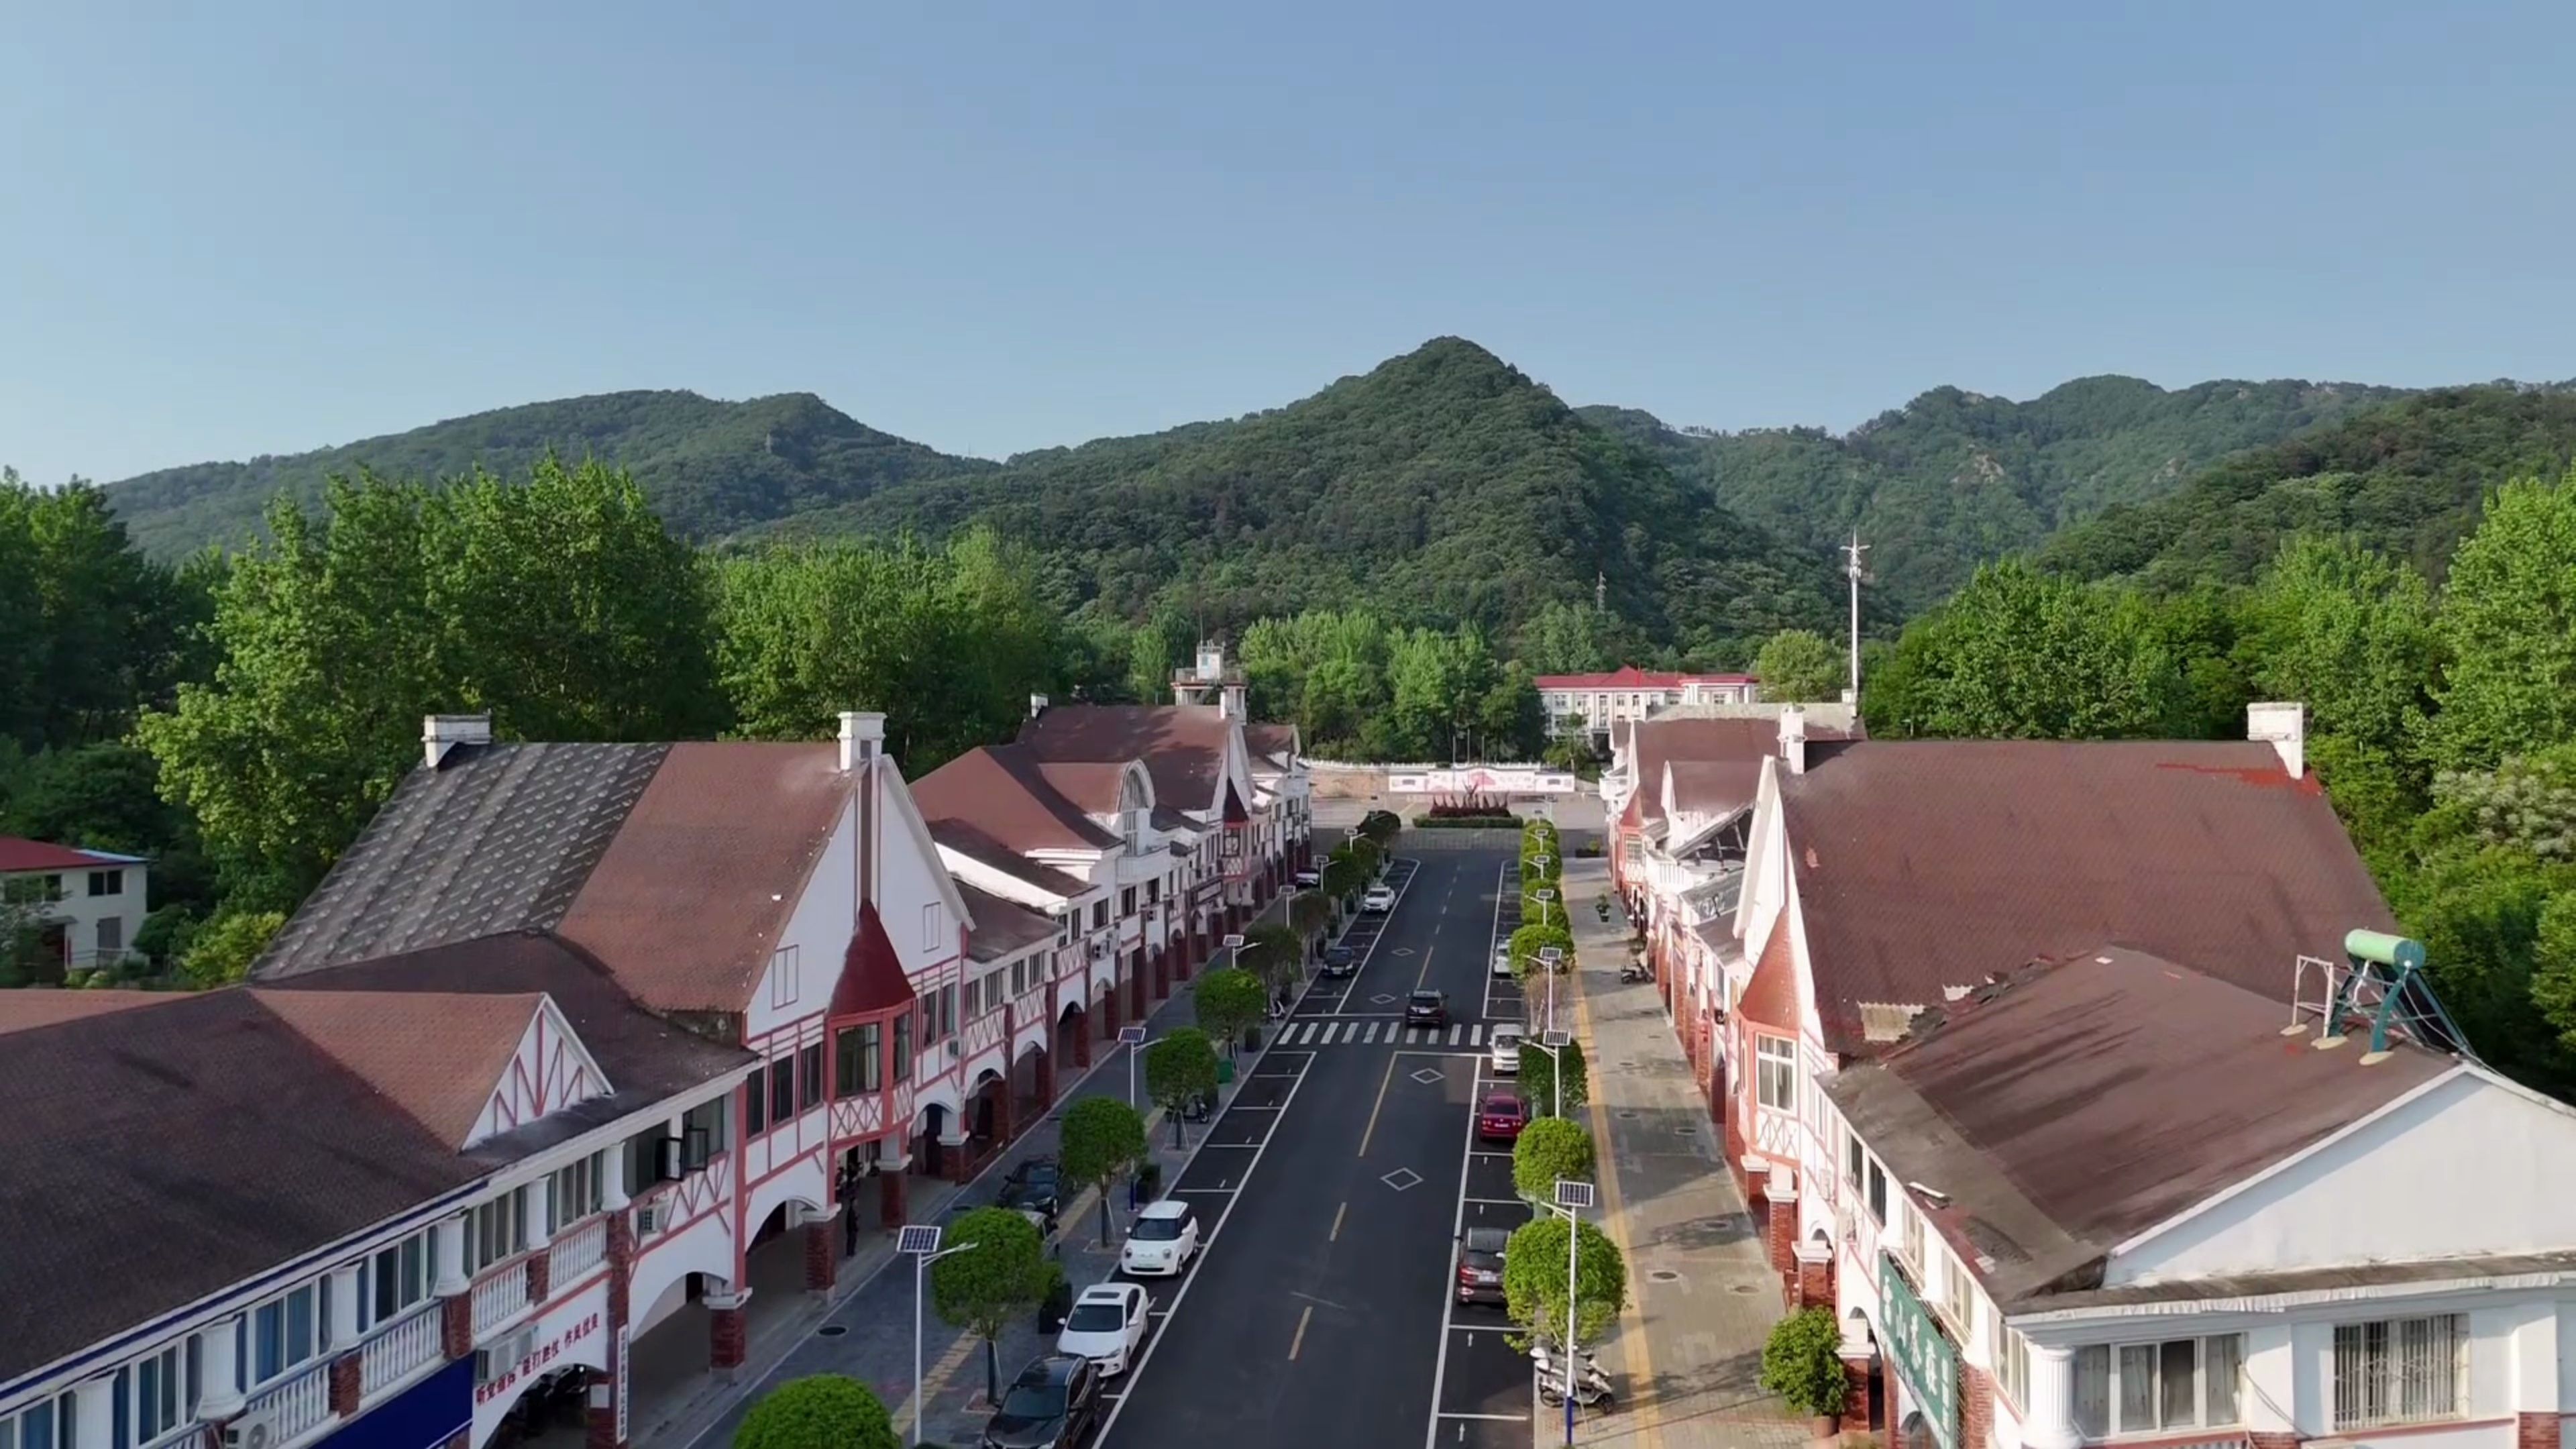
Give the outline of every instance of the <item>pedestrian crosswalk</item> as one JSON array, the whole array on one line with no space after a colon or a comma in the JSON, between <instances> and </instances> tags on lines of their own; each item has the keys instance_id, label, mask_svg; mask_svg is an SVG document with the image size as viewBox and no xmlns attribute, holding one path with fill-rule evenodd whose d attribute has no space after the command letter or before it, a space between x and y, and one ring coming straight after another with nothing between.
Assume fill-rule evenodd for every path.
<instances>
[{"instance_id":1,"label":"pedestrian crosswalk","mask_svg":"<svg viewBox=\"0 0 2576 1449\"><path fill-rule=\"evenodd\" d=\"M1275 1044L1285 1047L1342 1045L1398 1044L1427 1047L1481 1048L1487 1045L1488 1026L1482 1023L1454 1023L1444 1028L1408 1026L1397 1020L1293 1021L1280 1032Z\"/></svg>"}]
</instances>

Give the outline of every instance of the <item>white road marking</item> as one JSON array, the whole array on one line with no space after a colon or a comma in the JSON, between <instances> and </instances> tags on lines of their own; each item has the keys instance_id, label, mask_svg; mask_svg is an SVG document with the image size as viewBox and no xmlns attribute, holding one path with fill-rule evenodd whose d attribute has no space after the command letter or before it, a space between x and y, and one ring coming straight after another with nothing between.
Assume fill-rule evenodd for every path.
<instances>
[{"instance_id":1,"label":"white road marking","mask_svg":"<svg viewBox=\"0 0 2576 1449\"><path fill-rule=\"evenodd\" d=\"M1519 1208L1525 1208L1529 1205L1522 1199L1498 1199L1475 1197L1469 1197L1464 1200L1470 1204L1503 1206Z\"/></svg>"},{"instance_id":2,"label":"white road marking","mask_svg":"<svg viewBox=\"0 0 2576 1449\"><path fill-rule=\"evenodd\" d=\"M1529 1415L1518 1415L1483 1413L1459 1413L1443 1412L1435 1414L1435 1419L1490 1421L1521 1423L1529 1422Z\"/></svg>"},{"instance_id":3,"label":"white road marking","mask_svg":"<svg viewBox=\"0 0 2576 1449\"><path fill-rule=\"evenodd\" d=\"M1464 1029L1464 1023L1450 1025L1447 1043L1452 1046L1460 1045Z\"/></svg>"},{"instance_id":4,"label":"white road marking","mask_svg":"<svg viewBox=\"0 0 2576 1449\"><path fill-rule=\"evenodd\" d=\"M1365 1041L1369 1043L1376 1043L1382 1023L1372 1022L1367 1025L1365 1036Z\"/></svg>"},{"instance_id":5,"label":"white road marking","mask_svg":"<svg viewBox=\"0 0 2576 1449\"><path fill-rule=\"evenodd\" d=\"M1454 1259L1444 1253L1439 1260L1443 1308L1442 1321L1443 1330L1435 1363L1435 1376L1432 1396L1433 1412L1426 1429L1425 1449L1435 1449L1441 1415L1437 1410L1445 1381L1446 1360L1449 1349L1449 1331L1454 1322L1456 1297L1451 1276L1454 1271ZM1464 1126L1469 1156L1462 1158L1458 1190L1458 1205L1453 1220L1453 1241L1463 1234L1470 1160L1474 1154L1475 1113L1469 1111Z\"/></svg>"}]
</instances>

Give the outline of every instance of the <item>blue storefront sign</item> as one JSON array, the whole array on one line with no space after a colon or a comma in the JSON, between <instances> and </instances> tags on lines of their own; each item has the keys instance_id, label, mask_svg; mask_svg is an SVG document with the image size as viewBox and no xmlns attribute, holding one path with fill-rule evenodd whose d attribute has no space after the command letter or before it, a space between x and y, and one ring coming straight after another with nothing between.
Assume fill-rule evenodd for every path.
<instances>
[{"instance_id":1,"label":"blue storefront sign","mask_svg":"<svg viewBox=\"0 0 2576 1449\"><path fill-rule=\"evenodd\" d=\"M437 1449L453 1437L468 1430L471 1424L474 1362L470 1357L450 1362L422 1381L365 1413L320 1442L323 1449Z\"/></svg>"}]
</instances>

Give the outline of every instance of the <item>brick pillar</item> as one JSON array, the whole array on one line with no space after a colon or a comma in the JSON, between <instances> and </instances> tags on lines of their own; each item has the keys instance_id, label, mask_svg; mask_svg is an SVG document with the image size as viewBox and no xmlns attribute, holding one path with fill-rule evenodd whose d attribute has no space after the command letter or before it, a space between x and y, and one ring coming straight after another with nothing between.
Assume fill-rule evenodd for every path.
<instances>
[{"instance_id":1,"label":"brick pillar","mask_svg":"<svg viewBox=\"0 0 2576 1449\"><path fill-rule=\"evenodd\" d=\"M1102 997L1096 1014L1100 1025L1099 1038L1105 1042L1114 1040L1121 1025L1121 994L1114 983L1112 989Z\"/></svg>"},{"instance_id":2,"label":"brick pillar","mask_svg":"<svg viewBox=\"0 0 2576 1449\"><path fill-rule=\"evenodd\" d=\"M1194 966L1187 937L1176 938L1171 950L1174 979L1176 983L1186 983L1190 980Z\"/></svg>"},{"instance_id":3,"label":"brick pillar","mask_svg":"<svg viewBox=\"0 0 2576 1449\"><path fill-rule=\"evenodd\" d=\"M710 1332L710 1367L723 1375L742 1368L747 1353L746 1292L739 1292L722 1297L708 1297Z\"/></svg>"},{"instance_id":4,"label":"brick pillar","mask_svg":"<svg viewBox=\"0 0 2576 1449\"><path fill-rule=\"evenodd\" d=\"M1874 1353L1865 1350L1858 1354L1845 1353L1842 1360L1846 1377L1845 1408L1838 1427L1845 1433L1871 1432L1878 1426L1875 1412Z\"/></svg>"},{"instance_id":5,"label":"brick pillar","mask_svg":"<svg viewBox=\"0 0 2576 1449\"><path fill-rule=\"evenodd\" d=\"M442 1301L441 1339L443 1357L450 1360L470 1357L474 1351L472 1320L471 1295L469 1291L457 1294Z\"/></svg>"},{"instance_id":6,"label":"brick pillar","mask_svg":"<svg viewBox=\"0 0 2576 1449\"><path fill-rule=\"evenodd\" d=\"M830 1217L808 1221L803 1227L805 1286L814 1292L828 1292L836 1283L838 1258L834 1250L834 1230L837 1225Z\"/></svg>"},{"instance_id":7,"label":"brick pillar","mask_svg":"<svg viewBox=\"0 0 2576 1449\"><path fill-rule=\"evenodd\" d=\"M1992 1381L1988 1371L1962 1363L1959 1368L1960 1388L1960 1449L1988 1449L1992 1442L1993 1402L1994 1398Z\"/></svg>"},{"instance_id":8,"label":"brick pillar","mask_svg":"<svg viewBox=\"0 0 2576 1449\"><path fill-rule=\"evenodd\" d=\"M1014 1093L1007 1073L1002 1081L994 1088L995 1099L992 1138L997 1147L1007 1145L1015 1137L1014 1116Z\"/></svg>"},{"instance_id":9,"label":"brick pillar","mask_svg":"<svg viewBox=\"0 0 2576 1449\"><path fill-rule=\"evenodd\" d=\"M1811 1240L1795 1244L1795 1306L1800 1309L1822 1306L1830 1308L1835 1305L1832 1249L1824 1243Z\"/></svg>"},{"instance_id":10,"label":"brick pillar","mask_svg":"<svg viewBox=\"0 0 2576 1449\"><path fill-rule=\"evenodd\" d=\"M879 1173L882 1224L889 1228L897 1228L908 1223L908 1169L896 1169Z\"/></svg>"},{"instance_id":11,"label":"brick pillar","mask_svg":"<svg viewBox=\"0 0 2576 1449\"><path fill-rule=\"evenodd\" d=\"M2560 1414L2524 1412L2517 1415L2517 1449L2558 1449L2561 1442Z\"/></svg>"},{"instance_id":12,"label":"brick pillar","mask_svg":"<svg viewBox=\"0 0 2576 1449\"><path fill-rule=\"evenodd\" d=\"M1156 949L1152 954L1153 995L1156 1000L1167 999L1171 993L1170 956L1168 948Z\"/></svg>"},{"instance_id":13,"label":"brick pillar","mask_svg":"<svg viewBox=\"0 0 2576 1449\"><path fill-rule=\"evenodd\" d=\"M1797 1194L1791 1171L1783 1166L1773 1166L1764 1184L1764 1195L1768 1205L1766 1230L1769 1261L1780 1278L1784 1292L1794 1284L1795 1250L1798 1216L1796 1204Z\"/></svg>"},{"instance_id":14,"label":"brick pillar","mask_svg":"<svg viewBox=\"0 0 2576 1449\"><path fill-rule=\"evenodd\" d=\"M1089 1027L1089 1018L1086 1014L1074 1029L1072 1054L1075 1067L1079 1069L1088 1069L1092 1064L1091 1033Z\"/></svg>"},{"instance_id":15,"label":"brick pillar","mask_svg":"<svg viewBox=\"0 0 2576 1449\"><path fill-rule=\"evenodd\" d=\"M1144 963L1141 956L1134 964L1128 983L1130 1012L1134 1021L1141 1023L1147 1020L1149 1013L1147 994L1148 983Z\"/></svg>"},{"instance_id":16,"label":"brick pillar","mask_svg":"<svg viewBox=\"0 0 2576 1449\"><path fill-rule=\"evenodd\" d=\"M551 1290L551 1254L541 1247L529 1256L526 1263L528 1302L533 1306L543 1305L548 1300Z\"/></svg>"},{"instance_id":17,"label":"brick pillar","mask_svg":"<svg viewBox=\"0 0 2576 1449\"><path fill-rule=\"evenodd\" d=\"M351 1352L332 1360L329 1373L329 1400L331 1412L341 1418L355 1417L359 1412L363 1393L362 1354Z\"/></svg>"},{"instance_id":18,"label":"brick pillar","mask_svg":"<svg viewBox=\"0 0 2576 1449\"><path fill-rule=\"evenodd\" d=\"M2545 1444L2554 1449L2556 1442L2556 1415L2518 1415L2517 1446ZM2254 1432L2247 1435L2250 1449L2296 1449L2306 1441L2297 1432ZM2526 1436L2521 1426L2534 1419L2538 1419L2549 1425L2549 1437L2545 1440L2535 1440Z\"/></svg>"},{"instance_id":19,"label":"brick pillar","mask_svg":"<svg viewBox=\"0 0 2576 1449\"><path fill-rule=\"evenodd\" d=\"M622 1442L616 1438L615 1396L620 1390L616 1375L625 1368L621 1365L604 1376L595 1373L592 1380L590 1402L586 1411L585 1449L622 1449ZM613 1344L610 1353L616 1353Z\"/></svg>"},{"instance_id":20,"label":"brick pillar","mask_svg":"<svg viewBox=\"0 0 2576 1449\"><path fill-rule=\"evenodd\" d=\"M1039 1052L1034 1071L1035 1112L1041 1117L1050 1109L1055 1099L1056 1081L1054 1042Z\"/></svg>"}]
</instances>

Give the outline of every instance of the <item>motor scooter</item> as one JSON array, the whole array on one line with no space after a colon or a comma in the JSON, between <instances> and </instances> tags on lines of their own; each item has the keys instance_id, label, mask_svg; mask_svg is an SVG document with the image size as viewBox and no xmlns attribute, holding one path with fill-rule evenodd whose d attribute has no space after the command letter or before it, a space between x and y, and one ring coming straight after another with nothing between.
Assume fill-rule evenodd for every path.
<instances>
[{"instance_id":1,"label":"motor scooter","mask_svg":"<svg viewBox=\"0 0 2576 1449\"><path fill-rule=\"evenodd\" d=\"M1599 1409L1606 1412L1615 1408L1614 1393L1606 1377L1596 1367L1588 1373L1578 1373L1573 1396L1576 1404L1586 1409ZM1540 1377L1538 1387L1542 1402L1551 1407L1563 1406L1567 1398L1561 1372L1555 1379Z\"/></svg>"},{"instance_id":2,"label":"motor scooter","mask_svg":"<svg viewBox=\"0 0 2576 1449\"><path fill-rule=\"evenodd\" d=\"M1635 983L1652 981L1652 971L1644 962L1633 960L1621 968L1619 980L1623 983Z\"/></svg>"}]
</instances>

